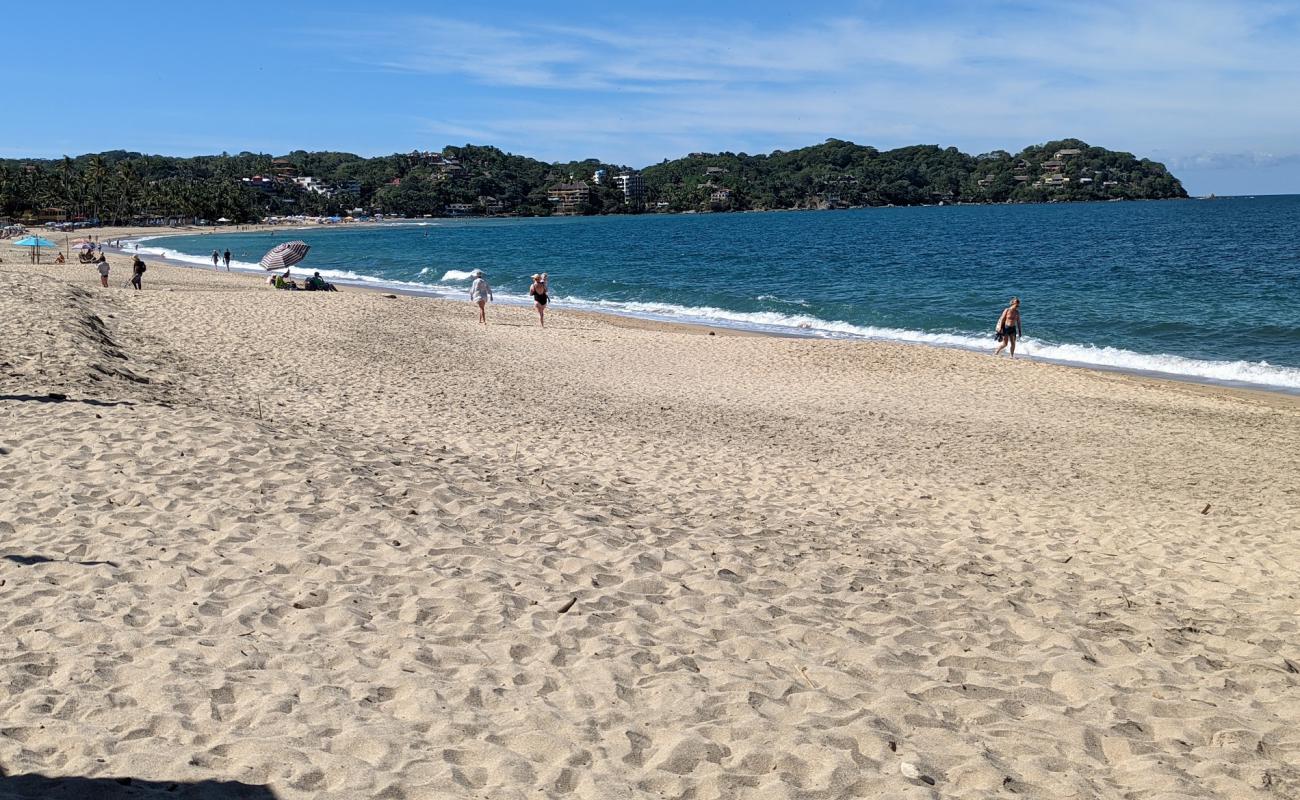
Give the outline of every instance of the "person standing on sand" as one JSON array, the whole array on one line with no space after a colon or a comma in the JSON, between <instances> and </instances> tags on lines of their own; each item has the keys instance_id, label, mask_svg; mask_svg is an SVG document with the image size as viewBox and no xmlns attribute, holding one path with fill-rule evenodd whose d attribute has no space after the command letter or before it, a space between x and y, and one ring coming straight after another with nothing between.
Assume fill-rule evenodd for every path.
<instances>
[{"instance_id":1,"label":"person standing on sand","mask_svg":"<svg viewBox=\"0 0 1300 800\"><path fill-rule=\"evenodd\" d=\"M110 267L106 257L101 254L96 262L98 272L100 276L101 286L105 288L109 287L109 277Z\"/></svg>"},{"instance_id":2,"label":"person standing on sand","mask_svg":"<svg viewBox=\"0 0 1300 800\"><path fill-rule=\"evenodd\" d=\"M1010 346L1010 356L1014 358L1017 340L1021 334L1020 300L1016 297L1012 297L1008 307L1003 310L997 324L996 337L999 344L995 352L995 356L1000 354L1005 347Z\"/></svg>"},{"instance_id":3,"label":"person standing on sand","mask_svg":"<svg viewBox=\"0 0 1300 800\"><path fill-rule=\"evenodd\" d=\"M214 270L218 267L220 255L218 251L214 250L212 254L212 259L214 266Z\"/></svg>"},{"instance_id":4,"label":"person standing on sand","mask_svg":"<svg viewBox=\"0 0 1300 800\"><path fill-rule=\"evenodd\" d=\"M226 271L230 271L231 252L228 249L223 253L224 264Z\"/></svg>"},{"instance_id":5,"label":"person standing on sand","mask_svg":"<svg viewBox=\"0 0 1300 800\"><path fill-rule=\"evenodd\" d=\"M480 324L486 324L485 307L487 302L494 299L492 293L490 285L488 284L482 271L476 269L470 274L473 279L470 289L470 299L479 306L479 320Z\"/></svg>"},{"instance_id":6,"label":"person standing on sand","mask_svg":"<svg viewBox=\"0 0 1300 800\"><path fill-rule=\"evenodd\" d=\"M134 258L132 268L133 272L130 284L137 290L142 290L142 277L147 268L144 263L137 254Z\"/></svg>"},{"instance_id":7,"label":"person standing on sand","mask_svg":"<svg viewBox=\"0 0 1300 800\"><path fill-rule=\"evenodd\" d=\"M538 314L541 327L544 327L545 323L544 319L545 309L549 299L548 292L547 275L544 273L532 275L532 283L529 289L529 293L534 300L535 308Z\"/></svg>"}]
</instances>

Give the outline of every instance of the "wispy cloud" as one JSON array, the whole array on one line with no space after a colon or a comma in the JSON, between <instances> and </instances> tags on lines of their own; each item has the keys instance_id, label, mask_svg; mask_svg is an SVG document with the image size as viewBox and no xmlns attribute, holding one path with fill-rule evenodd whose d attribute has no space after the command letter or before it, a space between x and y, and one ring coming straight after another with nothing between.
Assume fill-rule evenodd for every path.
<instances>
[{"instance_id":1,"label":"wispy cloud","mask_svg":"<svg viewBox=\"0 0 1300 800\"><path fill-rule=\"evenodd\" d=\"M491 94L491 106L463 114L446 108L433 132L501 135L515 148L588 154L584 147L620 145L610 156L631 159L673 154L662 149L668 143L698 149L789 146L836 136L887 146L926 140L969 147L1014 146L1055 136L1079 135L1105 145L1184 157L1200 152L1283 148L1300 129L1300 28L1296 3L1136 2L1059 3L1048 0L972 10L956 5L944 14L829 16L778 29L719 20L715 25L671 25L629 18L579 25L501 21L492 23L416 18L366 32L352 57L373 66L437 80L470 83Z\"/></svg>"},{"instance_id":2,"label":"wispy cloud","mask_svg":"<svg viewBox=\"0 0 1300 800\"><path fill-rule=\"evenodd\" d=\"M1280 154L1257 152L1240 152L1236 153L1206 152L1171 158L1168 166L1175 169L1218 170L1236 170L1281 167L1286 166L1300 166L1300 153Z\"/></svg>"}]
</instances>

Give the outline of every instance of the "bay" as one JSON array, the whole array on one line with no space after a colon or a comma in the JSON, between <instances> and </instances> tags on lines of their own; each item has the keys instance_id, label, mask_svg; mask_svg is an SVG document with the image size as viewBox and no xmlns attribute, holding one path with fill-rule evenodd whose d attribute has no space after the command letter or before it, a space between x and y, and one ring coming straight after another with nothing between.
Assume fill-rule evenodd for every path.
<instances>
[{"instance_id":1,"label":"bay","mask_svg":"<svg viewBox=\"0 0 1300 800\"><path fill-rule=\"evenodd\" d=\"M313 247L301 269L317 269L333 279L464 298L470 269L484 269L500 299L524 302L531 273L547 272L557 306L808 336L873 338L992 350L995 319L1012 295L1022 298L1025 335L1020 354L1063 362L1152 372L1193 379L1300 390L1300 195L1194 201L889 208L826 211L548 218L434 219L365 226L315 226L300 230L146 238L140 251L210 266L211 250L232 250L237 266L253 269L263 252L279 241L301 238Z\"/></svg>"}]
</instances>

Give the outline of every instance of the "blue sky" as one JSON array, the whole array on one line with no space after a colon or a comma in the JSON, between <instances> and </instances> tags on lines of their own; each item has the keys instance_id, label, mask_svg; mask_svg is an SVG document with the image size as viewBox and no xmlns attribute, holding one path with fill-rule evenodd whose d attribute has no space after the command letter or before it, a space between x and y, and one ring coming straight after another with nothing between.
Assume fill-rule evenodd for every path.
<instances>
[{"instance_id":1,"label":"blue sky","mask_svg":"<svg viewBox=\"0 0 1300 800\"><path fill-rule=\"evenodd\" d=\"M549 160L593 157L637 167L698 150L760 152L813 144L832 136L882 148L918 143L953 145L973 154L1070 136L1166 162L1194 193L1300 193L1300 2L1105 1L933 2L555 2L234 2L206 3L76 1L24 6L18 19L8 18L0 70L23 89L10 91L0 119L0 157L56 156L118 148L168 154L325 149L372 155L473 142ZM30 88L36 110L18 102ZM81 31L82 45L74 46L68 32Z\"/></svg>"}]
</instances>

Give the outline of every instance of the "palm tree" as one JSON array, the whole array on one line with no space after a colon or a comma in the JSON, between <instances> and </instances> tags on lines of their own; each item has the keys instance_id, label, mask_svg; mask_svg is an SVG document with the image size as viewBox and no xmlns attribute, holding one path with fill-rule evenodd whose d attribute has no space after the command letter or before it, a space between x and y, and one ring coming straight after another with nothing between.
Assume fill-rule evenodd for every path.
<instances>
[{"instance_id":1,"label":"palm tree","mask_svg":"<svg viewBox=\"0 0 1300 800\"><path fill-rule=\"evenodd\" d=\"M104 196L105 187L108 177L108 171L107 166L102 156L97 154L91 157L88 165L87 176L91 193L91 200L95 218L99 219Z\"/></svg>"},{"instance_id":2,"label":"palm tree","mask_svg":"<svg viewBox=\"0 0 1300 800\"><path fill-rule=\"evenodd\" d=\"M65 155L58 166L59 178L60 201L67 213L71 214L75 201L73 189L74 167L72 159Z\"/></svg>"},{"instance_id":3,"label":"palm tree","mask_svg":"<svg viewBox=\"0 0 1300 800\"><path fill-rule=\"evenodd\" d=\"M119 222L134 215L136 210L136 201L140 193L140 178L131 161L125 160L119 163L114 178L113 194L115 202L115 212L114 221Z\"/></svg>"}]
</instances>

